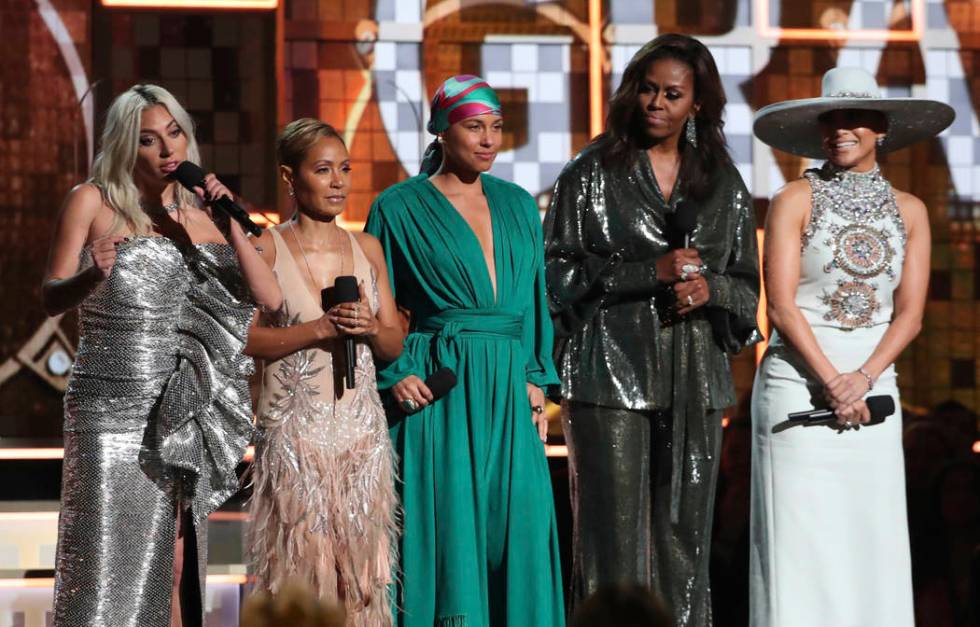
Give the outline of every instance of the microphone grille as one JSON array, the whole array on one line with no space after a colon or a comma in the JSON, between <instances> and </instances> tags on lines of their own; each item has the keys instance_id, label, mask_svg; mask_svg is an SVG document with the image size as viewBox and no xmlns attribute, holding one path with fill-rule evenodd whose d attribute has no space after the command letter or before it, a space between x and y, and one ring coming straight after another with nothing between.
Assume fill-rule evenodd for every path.
<instances>
[{"instance_id":1,"label":"microphone grille","mask_svg":"<svg viewBox=\"0 0 980 627\"><path fill-rule=\"evenodd\" d=\"M893 414L896 408L894 398L889 395L875 395L867 398L865 402L873 419L882 419Z\"/></svg>"},{"instance_id":2,"label":"microphone grille","mask_svg":"<svg viewBox=\"0 0 980 627\"><path fill-rule=\"evenodd\" d=\"M344 275L336 277L334 285L334 302L339 303L356 302L360 299L357 277L350 275Z\"/></svg>"},{"instance_id":3,"label":"microphone grille","mask_svg":"<svg viewBox=\"0 0 980 627\"><path fill-rule=\"evenodd\" d=\"M697 206L692 202L685 200L681 200L676 205L675 210L672 214L672 225L676 232L683 233L689 233L694 230L697 224Z\"/></svg>"},{"instance_id":4,"label":"microphone grille","mask_svg":"<svg viewBox=\"0 0 980 627\"><path fill-rule=\"evenodd\" d=\"M202 185L205 178L205 172L197 165L189 161L183 161L178 165L173 174L174 178L183 186L188 189L192 189L193 187Z\"/></svg>"},{"instance_id":5,"label":"microphone grille","mask_svg":"<svg viewBox=\"0 0 980 627\"><path fill-rule=\"evenodd\" d=\"M432 393L435 399L439 399L449 392L457 383L457 378L454 372L450 368L443 367L433 373L426 378L425 383Z\"/></svg>"}]
</instances>

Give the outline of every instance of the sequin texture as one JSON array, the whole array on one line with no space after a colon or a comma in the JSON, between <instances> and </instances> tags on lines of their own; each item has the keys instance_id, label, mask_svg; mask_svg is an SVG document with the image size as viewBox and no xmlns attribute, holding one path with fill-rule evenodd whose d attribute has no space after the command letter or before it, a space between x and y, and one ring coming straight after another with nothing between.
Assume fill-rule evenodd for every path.
<instances>
[{"instance_id":1,"label":"sequin texture","mask_svg":"<svg viewBox=\"0 0 980 627\"><path fill-rule=\"evenodd\" d=\"M255 589L277 592L288 579L300 578L321 597L346 606L348 627L373 627L393 624L386 589L397 561L398 511L395 489L394 455L383 409L375 382L375 370L371 348L363 339L356 342L355 387L348 389L341 377L346 368L343 341L333 338L265 363L257 416L259 427L248 533L251 572L255 578ZM277 230L272 231L277 253L274 270L284 295L283 309L268 318L269 326L286 328L317 319L323 315L319 300L312 298L299 268ZM379 300L375 275L353 237L354 274L365 284L372 311L377 315Z\"/></svg>"},{"instance_id":2,"label":"sequin texture","mask_svg":"<svg viewBox=\"0 0 980 627\"><path fill-rule=\"evenodd\" d=\"M137 237L119 246L113 272L80 304L78 356L65 394L65 449L55 575L55 624L63 626L162 627L170 625L177 494L190 510L197 545L199 581L205 581L207 557L206 516L237 489L236 465L242 457L252 431L247 375L252 372L252 360L241 353L254 311L231 246L210 244L179 249L171 240L160 237Z\"/></svg>"},{"instance_id":3,"label":"sequin texture","mask_svg":"<svg viewBox=\"0 0 980 627\"><path fill-rule=\"evenodd\" d=\"M728 356L761 339L755 323L759 285L756 231L751 199L735 167L719 168L704 199L684 198L682 181L667 198L659 187L646 152L638 149L632 165L604 164L595 145L580 153L561 173L544 223L548 290L556 340L556 361L566 402L565 427L569 449L573 515L573 602L616 580L640 581L665 595L679 621L692 627L711 625L707 549L720 430L718 410L736 402ZM707 267L704 275L710 294L709 305L678 318L672 284L657 277L656 260L685 243L667 224L676 211L698 212L690 243ZM600 500L601 493L630 494L631 498ZM615 556L598 567L596 555ZM657 419L657 434L645 426Z\"/></svg>"}]
</instances>

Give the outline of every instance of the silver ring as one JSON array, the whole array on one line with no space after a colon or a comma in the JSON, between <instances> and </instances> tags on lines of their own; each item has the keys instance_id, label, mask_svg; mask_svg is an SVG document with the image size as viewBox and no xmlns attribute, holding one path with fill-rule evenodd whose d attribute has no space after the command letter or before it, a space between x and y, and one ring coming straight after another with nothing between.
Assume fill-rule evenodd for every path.
<instances>
[{"instance_id":1,"label":"silver ring","mask_svg":"<svg viewBox=\"0 0 980 627\"><path fill-rule=\"evenodd\" d=\"M683 283L683 281L687 281L688 275L687 271L683 270L682 270L679 276L680 279Z\"/></svg>"},{"instance_id":2,"label":"silver ring","mask_svg":"<svg viewBox=\"0 0 980 627\"><path fill-rule=\"evenodd\" d=\"M694 305L694 301L692 296L690 293L687 297L687 302L689 306L693 306Z\"/></svg>"},{"instance_id":3,"label":"silver ring","mask_svg":"<svg viewBox=\"0 0 980 627\"><path fill-rule=\"evenodd\" d=\"M855 423L850 421L847 421L845 424L848 429L853 428L855 425Z\"/></svg>"},{"instance_id":4,"label":"silver ring","mask_svg":"<svg viewBox=\"0 0 980 627\"><path fill-rule=\"evenodd\" d=\"M699 266L692 264L683 264L681 269L683 273L691 274L695 274L699 273Z\"/></svg>"},{"instance_id":5,"label":"silver ring","mask_svg":"<svg viewBox=\"0 0 980 627\"><path fill-rule=\"evenodd\" d=\"M407 412L411 413L417 411L418 407L417 403L413 399L409 398L400 402L401 408Z\"/></svg>"}]
</instances>

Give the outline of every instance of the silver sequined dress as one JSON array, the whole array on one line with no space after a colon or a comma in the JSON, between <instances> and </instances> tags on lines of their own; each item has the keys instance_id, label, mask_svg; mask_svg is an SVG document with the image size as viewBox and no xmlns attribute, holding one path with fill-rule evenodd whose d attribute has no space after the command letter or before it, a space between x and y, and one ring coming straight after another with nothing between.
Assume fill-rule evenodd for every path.
<instances>
[{"instance_id":1,"label":"silver sequined dress","mask_svg":"<svg viewBox=\"0 0 980 627\"><path fill-rule=\"evenodd\" d=\"M55 626L153 627L170 625L176 521L176 494L189 507L194 526L200 583L206 577L206 517L238 489L235 472L252 432L247 376L253 371L252 360L241 353L254 309L243 283L233 248L224 244L205 244L179 249L169 238L140 236L120 245L111 275L95 288L80 306L80 338L76 361L65 396L64 457L61 510L56 561ZM195 565L185 562L185 573L192 573Z\"/></svg>"},{"instance_id":2,"label":"silver sequined dress","mask_svg":"<svg viewBox=\"0 0 980 627\"><path fill-rule=\"evenodd\" d=\"M752 399L753 433L750 575L751 623L754 627L820 627L828 625L912 627L912 594L901 433L902 423L894 365L883 371L870 395L892 395L899 412L881 423L842 432L830 425L790 425L786 414L824 405L821 383L814 378L798 355L776 332L757 372ZM905 255L906 231L891 188L877 168L867 173L850 173L827 166L805 173L812 190L812 214L803 235L796 303L825 355L839 372L853 372L867 360L889 327L893 310L893 292L899 285Z\"/></svg>"}]
</instances>

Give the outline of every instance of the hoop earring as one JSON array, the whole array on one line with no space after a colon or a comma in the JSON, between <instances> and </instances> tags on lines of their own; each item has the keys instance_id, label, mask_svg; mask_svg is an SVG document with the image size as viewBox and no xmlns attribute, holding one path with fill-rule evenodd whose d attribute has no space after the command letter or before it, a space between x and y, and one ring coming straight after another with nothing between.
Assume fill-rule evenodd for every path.
<instances>
[{"instance_id":1,"label":"hoop earring","mask_svg":"<svg viewBox=\"0 0 980 627\"><path fill-rule=\"evenodd\" d=\"M293 188L290 185L287 189L287 192L290 197L293 198L295 197L295 193Z\"/></svg>"},{"instance_id":2,"label":"hoop earring","mask_svg":"<svg viewBox=\"0 0 980 627\"><path fill-rule=\"evenodd\" d=\"M687 142L692 147L696 148L698 144L697 138L697 134L694 115L688 117L685 123L685 138Z\"/></svg>"}]
</instances>

